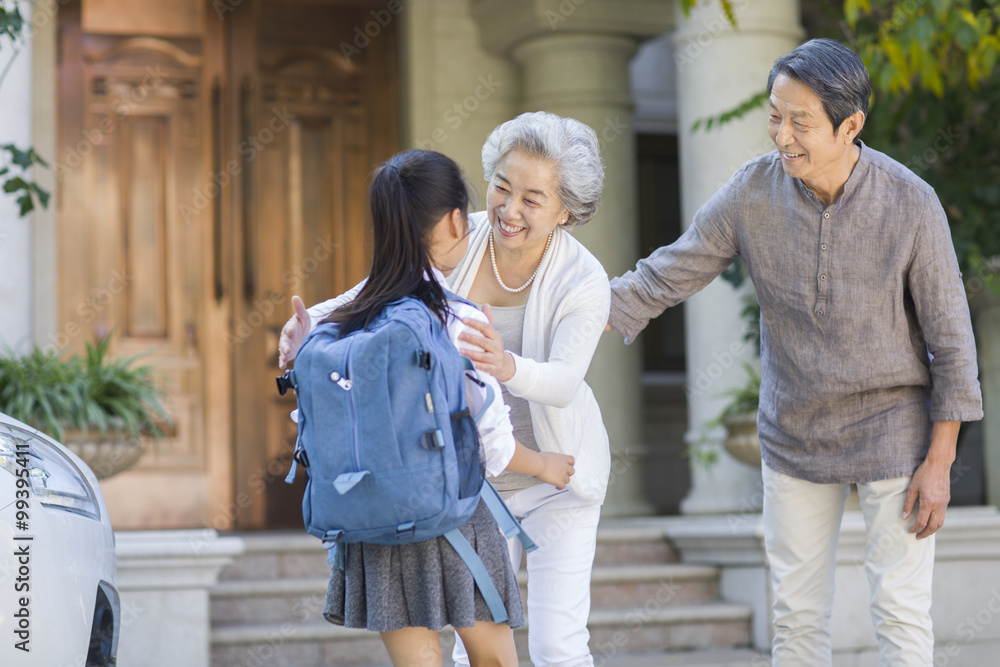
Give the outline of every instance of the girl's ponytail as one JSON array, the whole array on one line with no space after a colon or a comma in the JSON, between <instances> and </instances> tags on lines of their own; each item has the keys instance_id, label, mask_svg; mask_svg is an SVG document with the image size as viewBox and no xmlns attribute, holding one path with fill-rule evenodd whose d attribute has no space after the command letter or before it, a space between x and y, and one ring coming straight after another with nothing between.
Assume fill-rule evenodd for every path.
<instances>
[{"instance_id":1,"label":"girl's ponytail","mask_svg":"<svg viewBox=\"0 0 1000 667\"><path fill-rule=\"evenodd\" d=\"M368 280L354 301L336 310L325 321L339 322L342 335L369 326L388 303L407 296L419 298L444 322L448 309L443 289L430 274L432 266L427 243L431 232L441 218L456 208L466 213L469 203L469 194L460 169L450 158L432 151L413 150L398 154L376 168L369 187L369 203L373 229L374 246L372 268Z\"/></svg>"}]
</instances>

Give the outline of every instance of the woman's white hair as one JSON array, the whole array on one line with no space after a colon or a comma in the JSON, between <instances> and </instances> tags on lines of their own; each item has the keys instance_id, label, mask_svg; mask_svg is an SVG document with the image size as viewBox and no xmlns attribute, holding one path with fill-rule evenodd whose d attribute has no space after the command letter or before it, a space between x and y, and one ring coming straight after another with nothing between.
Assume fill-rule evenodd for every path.
<instances>
[{"instance_id":1,"label":"woman's white hair","mask_svg":"<svg viewBox=\"0 0 1000 667\"><path fill-rule=\"evenodd\" d=\"M558 181L557 193L569 214L565 228L580 226L591 220L598 210L604 183L604 166L601 159L598 139L594 130L580 121L545 112L528 112L500 125L489 135L482 149L482 158L485 180L492 181L499 160L512 150L517 149L530 156L550 161L557 171Z\"/></svg>"}]
</instances>

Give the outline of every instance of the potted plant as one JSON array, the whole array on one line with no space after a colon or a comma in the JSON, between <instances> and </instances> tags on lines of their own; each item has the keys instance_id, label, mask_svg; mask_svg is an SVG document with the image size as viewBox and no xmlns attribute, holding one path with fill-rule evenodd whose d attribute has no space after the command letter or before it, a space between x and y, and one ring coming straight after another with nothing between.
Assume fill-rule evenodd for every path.
<instances>
[{"instance_id":1,"label":"potted plant","mask_svg":"<svg viewBox=\"0 0 1000 667\"><path fill-rule=\"evenodd\" d=\"M725 393L731 400L712 424L725 426L727 435L723 443L724 449L736 459L753 466L760 467L761 463L760 446L757 429L757 414L759 403L761 376L750 363L745 363L744 367L748 376L747 383Z\"/></svg>"},{"instance_id":2,"label":"potted plant","mask_svg":"<svg viewBox=\"0 0 1000 667\"><path fill-rule=\"evenodd\" d=\"M718 449L704 446L710 440L709 432L722 428L727 432L722 442L724 449L736 459L753 466L760 467L761 461L756 419L759 402L761 378L754 364L743 363L748 378L743 385L729 390L718 396L730 398L719 416L707 423L701 441L689 447L688 454L700 465L709 468L718 462ZM743 289L741 317L745 321L743 340L750 344L758 361L760 356L760 307L746 269L738 259L721 276L737 290Z\"/></svg>"},{"instance_id":3,"label":"potted plant","mask_svg":"<svg viewBox=\"0 0 1000 667\"><path fill-rule=\"evenodd\" d=\"M47 433L71 449L87 463L100 480L132 467L144 453L141 436L162 437L171 422L162 401L163 391L155 384L152 367L145 365L135 365L136 358L109 358L110 335L86 344L86 354L63 359L58 352L35 348L26 355L9 354L0 358L0 411Z\"/></svg>"}]
</instances>

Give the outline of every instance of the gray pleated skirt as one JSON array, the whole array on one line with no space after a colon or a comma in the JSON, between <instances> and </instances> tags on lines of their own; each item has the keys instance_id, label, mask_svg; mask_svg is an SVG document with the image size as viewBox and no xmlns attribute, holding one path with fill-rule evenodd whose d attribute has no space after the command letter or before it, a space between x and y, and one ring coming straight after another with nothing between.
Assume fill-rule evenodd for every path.
<instances>
[{"instance_id":1,"label":"gray pleated skirt","mask_svg":"<svg viewBox=\"0 0 1000 667\"><path fill-rule=\"evenodd\" d=\"M424 627L438 631L445 626L470 627L477 621L493 621L492 616L467 566L444 537L405 545L389 546L360 543L346 545L344 569L333 566L323 613L328 622L349 627L385 632L411 627ZM506 606L510 627L516 628L524 625L523 609L515 574L509 561L506 541L485 504L481 502L473 516L459 529L479 555Z\"/></svg>"}]
</instances>

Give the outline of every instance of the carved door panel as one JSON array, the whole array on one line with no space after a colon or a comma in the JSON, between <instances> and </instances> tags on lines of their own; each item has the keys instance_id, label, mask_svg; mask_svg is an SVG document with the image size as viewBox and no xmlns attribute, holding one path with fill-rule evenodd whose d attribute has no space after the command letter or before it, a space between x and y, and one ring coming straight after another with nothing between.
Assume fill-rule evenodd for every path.
<instances>
[{"instance_id":1,"label":"carved door panel","mask_svg":"<svg viewBox=\"0 0 1000 667\"><path fill-rule=\"evenodd\" d=\"M207 213L194 207L187 213L182 205L203 184L206 131L203 123L207 103L202 84L205 64L200 40L86 33L81 24L79 2L60 9L59 113L60 147L55 166L59 177L59 329L50 340L53 348L81 352L86 342L111 331L114 355L142 355L142 361L156 366L175 428L171 436L152 444L135 469L103 484L116 527L164 527L201 524L209 503L206 425L206 356L214 352L204 333L209 297L204 250L210 243ZM141 501L130 495L141 489Z\"/></svg>"},{"instance_id":2,"label":"carved door panel","mask_svg":"<svg viewBox=\"0 0 1000 667\"><path fill-rule=\"evenodd\" d=\"M238 527L301 526L302 473L297 486L284 485L297 429L288 416L295 404L291 393L279 398L275 388L278 331L291 313L290 297L299 293L309 305L343 292L366 275L369 262L367 251L366 182L371 166L397 150L393 26L387 26L378 47L348 61L339 47L364 20L365 8L249 2L229 16L230 72L234 162L230 163L234 184L233 309L229 345L233 361L234 431L234 480Z\"/></svg>"}]
</instances>

